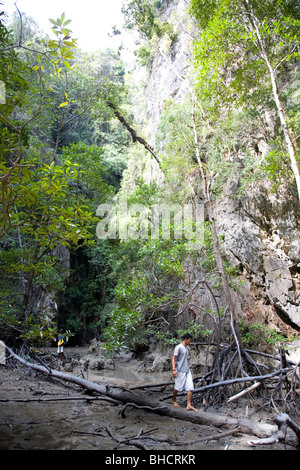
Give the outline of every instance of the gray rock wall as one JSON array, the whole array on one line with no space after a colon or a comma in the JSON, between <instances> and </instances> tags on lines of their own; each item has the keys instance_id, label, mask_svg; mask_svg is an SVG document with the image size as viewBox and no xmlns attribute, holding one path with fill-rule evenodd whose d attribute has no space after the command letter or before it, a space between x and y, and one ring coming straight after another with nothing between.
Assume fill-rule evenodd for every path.
<instances>
[{"instance_id":1,"label":"gray rock wall","mask_svg":"<svg viewBox=\"0 0 300 470\"><path fill-rule=\"evenodd\" d=\"M188 0L173 0L169 4L165 11L163 19L168 21L173 24L178 35L176 42L170 47L169 41L163 40L159 41L158 47L155 51L149 72L145 93L147 108L147 118L149 119L151 128L150 132L152 144L155 144L155 135L161 114L164 108L165 101L171 98L176 102L186 99L188 92L188 82L181 78L185 78L190 69L192 30L193 26L188 14Z\"/></svg>"},{"instance_id":2,"label":"gray rock wall","mask_svg":"<svg viewBox=\"0 0 300 470\"><path fill-rule=\"evenodd\" d=\"M300 238L299 209L296 198L291 195L287 189L282 188L279 193L273 194L271 190L271 182L265 181L250 186L246 194L238 199L233 195L223 196L215 205L215 210L219 233L224 236L223 250L230 262L238 267L248 286L240 302L246 301L243 310L248 306L253 316L279 327L287 325L300 332Z\"/></svg>"}]
</instances>

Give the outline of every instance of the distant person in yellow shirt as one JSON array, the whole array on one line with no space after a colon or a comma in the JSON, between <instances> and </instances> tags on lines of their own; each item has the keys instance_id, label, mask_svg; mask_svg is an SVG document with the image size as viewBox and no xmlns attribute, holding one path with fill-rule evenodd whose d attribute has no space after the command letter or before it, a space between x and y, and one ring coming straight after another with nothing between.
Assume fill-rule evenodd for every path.
<instances>
[{"instance_id":1,"label":"distant person in yellow shirt","mask_svg":"<svg viewBox=\"0 0 300 470\"><path fill-rule=\"evenodd\" d=\"M58 341L57 345L58 347L57 351L58 355L58 362L61 362L64 354L64 341L65 343L63 336L63 331L64 330L60 329L58 337Z\"/></svg>"}]
</instances>

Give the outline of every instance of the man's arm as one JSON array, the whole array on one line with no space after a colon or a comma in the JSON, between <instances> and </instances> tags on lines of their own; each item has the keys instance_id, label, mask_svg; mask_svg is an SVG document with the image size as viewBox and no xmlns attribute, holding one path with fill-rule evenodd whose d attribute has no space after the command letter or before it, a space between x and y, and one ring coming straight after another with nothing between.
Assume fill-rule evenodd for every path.
<instances>
[{"instance_id":1,"label":"man's arm","mask_svg":"<svg viewBox=\"0 0 300 470\"><path fill-rule=\"evenodd\" d=\"M172 360L172 375L175 377L177 377L176 364L176 357L178 356L173 355Z\"/></svg>"}]
</instances>

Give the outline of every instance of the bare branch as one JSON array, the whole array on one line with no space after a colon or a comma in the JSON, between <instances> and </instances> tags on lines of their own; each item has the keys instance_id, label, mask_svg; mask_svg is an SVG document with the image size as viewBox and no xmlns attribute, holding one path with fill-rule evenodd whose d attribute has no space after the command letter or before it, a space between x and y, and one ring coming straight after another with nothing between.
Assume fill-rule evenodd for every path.
<instances>
[{"instance_id":1,"label":"bare branch","mask_svg":"<svg viewBox=\"0 0 300 470\"><path fill-rule=\"evenodd\" d=\"M115 105L110 101L106 101L107 105L112 109L114 113L117 118L121 123L128 131L131 135L133 142L137 141L143 145L146 149L146 150L150 152L157 162L160 168L161 168L161 162L154 150L146 141L145 139L138 135L136 131L130 125L127 121L120 113Z\"/></svg>"}]
</instances>

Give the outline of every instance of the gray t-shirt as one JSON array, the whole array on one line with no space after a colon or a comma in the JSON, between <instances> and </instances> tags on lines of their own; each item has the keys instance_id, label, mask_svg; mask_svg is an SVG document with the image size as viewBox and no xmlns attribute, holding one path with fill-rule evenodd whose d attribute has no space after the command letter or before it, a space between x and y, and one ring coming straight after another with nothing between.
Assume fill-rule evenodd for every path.
<instances>
[{"instance_id":1,"label":"gray t-shirt","mask_svg":"<svg viewBox=\"0 0 300 470\"><path fill-rule=\"evenodd\" d=\"M177 356L177 372L188 372L190 371L189 362L189 348L181 343L182 344L177 345L174 350L174 355Z\"/></svg>"}]
</instances>

